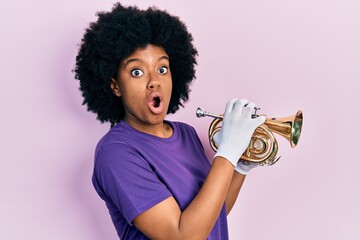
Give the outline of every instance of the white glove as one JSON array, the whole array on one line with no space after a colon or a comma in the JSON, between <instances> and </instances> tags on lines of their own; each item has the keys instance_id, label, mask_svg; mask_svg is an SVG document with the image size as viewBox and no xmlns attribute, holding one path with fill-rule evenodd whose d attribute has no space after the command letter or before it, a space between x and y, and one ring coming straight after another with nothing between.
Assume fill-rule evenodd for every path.
<instances>
[{"instance_id":1,"label":"white glove","mask_svg":"<svg viewBox=\"0 0 360 240\"><path fill-rule=\"evenodd\" d=\"M250 162L248 161L244 162L240 160L237 164L236 168L235 166L235 171L236 171L241 174L243 175L247 175L248 172L254 168L260 165L259 163Z\"/></svg>"},{"instance_id":2,"label":"white glove","mask_svg":"<svg viewBox=\"0 0 360 240\"><path fill-rule=\"evenodd\" d=\"M252 114L255 107L255 104L245 99L232 99L227 103L225 111L221 129L219 133L219 139L218 150L214 157L219 156L226 158L235 168L241 156L248 146L251 138L256 128L260 125L265 122L265 116L260 116L253 119Z\"/></svg>"},{"instance_id":3,"label":"white glove","mask_svg":"<svg viewBox=\"0 0 360 240\"><path fill-rule=\"evenodd\" d=\"M235 167L235 171L243 175L247 175L248 172L254 168L260 165L261 164L247 161L242 161L240 160ZM218 145L219 147L220 139L220 133L218 132L214 135L213 139L217 147Z\"/></svg>"}]
</instances>

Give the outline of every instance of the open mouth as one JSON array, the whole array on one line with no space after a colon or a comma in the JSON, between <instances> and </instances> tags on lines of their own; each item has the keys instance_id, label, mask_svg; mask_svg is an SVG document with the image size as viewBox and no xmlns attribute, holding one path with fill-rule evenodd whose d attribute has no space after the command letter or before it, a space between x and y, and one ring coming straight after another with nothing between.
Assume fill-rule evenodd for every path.
<instances>
[{"instance_id":1,"label":"open mouth","mask_svg":"<svg viewBox=\"0 0 360 240\"><path fill-rule=\"evenodd\" d=\"M160 97L157 96L153 98L151 102L152 106L156 108L158 108L160 105L161 100Z\"/></svg>"},{"instance_id":2,"label":"open mouth","mask_svg":"<svg viewBox=\"0 0 360 240\"><path fill-rule=\"evenodd\" d=\"M160 95L157 93L153 93L150 97L148 104L149 107L152 113L157 114L161 114L164 110L164 106L161 95Z\"/></svg>"}]
</instances>

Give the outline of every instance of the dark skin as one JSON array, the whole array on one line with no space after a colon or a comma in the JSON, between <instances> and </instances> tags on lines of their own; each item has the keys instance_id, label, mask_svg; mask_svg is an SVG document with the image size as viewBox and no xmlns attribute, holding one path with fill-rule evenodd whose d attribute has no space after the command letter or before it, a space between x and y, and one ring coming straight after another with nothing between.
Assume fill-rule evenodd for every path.
<instances>
[{"instance_id":1,"label":"dark skin","mask_svg":"<svg viewBox=\"0 0 360 240\"><path fill-rule=\"evenodd\" d=\"M176 201L172 196L168 198L134 218L133 224L148 237L152 239L206 239L210 233L221 211L225 201L227 214L230 212L236 200L242 185L245 179L245 175L240 174L234 171L234 166L225 158L219 156L214 158L211 168L205 181L201 189L185 210L181 211ZM137 50L130 56L122 61L119 68L119 74L117 79L112 79L111 87L114 94L122 98L125 108L125 115L124 120L130 125L136 129L162 138L169 138L173 133L173 129L164 121L171 96L172 82L169 64L169 58L165 51L160 47L149 44L146 48Z\"/></svg>"}]
</instances>

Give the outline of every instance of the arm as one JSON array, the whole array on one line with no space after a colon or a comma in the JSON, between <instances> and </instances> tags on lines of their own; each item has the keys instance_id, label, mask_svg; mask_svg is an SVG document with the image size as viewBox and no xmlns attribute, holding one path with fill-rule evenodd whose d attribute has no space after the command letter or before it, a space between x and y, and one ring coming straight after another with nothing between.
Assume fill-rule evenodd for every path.
<instances>
[{"instance_id":1,"label":"arm","mask_svg":"<svg viewBox=\"0 0 360 240\"><path fill-rule=\"evenodd\" d=\"M259 166L259 163L253 163L253 162L245 164L241 161L239 161L236 166L235 169L231 184L230 185L228 193L226 199L226 206L227 214L229 214L237 198L244 181L246 176L249 171L258 166Z\"/></svg>"},{"instance_id":2,"label":"arm","mask_svg":"<svg viewBox=\"0 0 360 240\"><path fill-rule=\"evenodd\" d=\"M231 183L226 197L226 211L227 215L229 214L236 201L237 198L246 176L246 175L241 174L236 171L234 171Z\"/></svg>"},{"instance_id":3,"label":"arm","mask_svg":"<svg viewBox=\"0 0 360 240\"><path fill-rule=\"evenodd\" d=\"M213 163L210 171L200 191L197 195L185 210L182 213L178 205L173 197L167 199L150 209L141 214L134 219L134 225L147 236L152 239L205 239L210 233L221 210L230 185L234 170L234 166L227 160L221 157L216 157Z\"/></svg>"},{"instance_id":4,"label":"arm","mask_svg":"<svg viewBox=\"0 0 360 240\"><path fill-rule=\"evenodd\" d=\"M208 237L217 219L225 201L234 175L234 168L237 164L238 160L248 145L251 137L256 127L264 122L265 118L261 118L251 119L251 113L254 107L254 103L248 104L248 100L235 100L229 102L226 108L222 127L221 131L222 139L210 170L206 179L199 192L185 210L181 211L175 199L171 197L165 200L137 216L133 222L136 227L146 235L152 239L204 239Z\"/></svg>"}]
</instances>

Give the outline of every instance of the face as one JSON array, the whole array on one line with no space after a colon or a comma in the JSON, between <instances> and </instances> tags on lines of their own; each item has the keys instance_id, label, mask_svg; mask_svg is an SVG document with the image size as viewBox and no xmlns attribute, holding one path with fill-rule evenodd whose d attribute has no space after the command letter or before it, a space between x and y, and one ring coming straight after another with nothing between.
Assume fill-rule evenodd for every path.
<instances>
[{"instance_id":1,"label":"face","mask_svg":"<svg viewBox=\"0 0 360 240\"><path fill-rule=\"evenodd\" d=\"M132 55L125 59L120 64L118 78L112 80L111 86L114 94L122 98L125 109L125 113L124 120L134 127L140 130L147 127L157 125L162 125L167 112L171 96L172 88L172 81L169 63L169 57L163 48L153 45L147 45L145 48L136 50Z\"/></svg>"}]
</instances>

